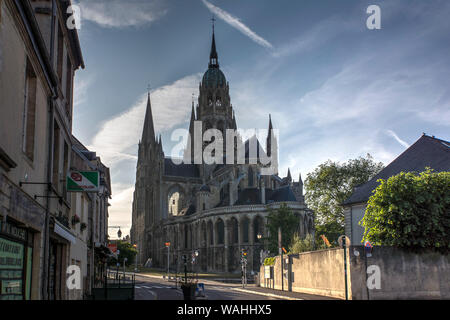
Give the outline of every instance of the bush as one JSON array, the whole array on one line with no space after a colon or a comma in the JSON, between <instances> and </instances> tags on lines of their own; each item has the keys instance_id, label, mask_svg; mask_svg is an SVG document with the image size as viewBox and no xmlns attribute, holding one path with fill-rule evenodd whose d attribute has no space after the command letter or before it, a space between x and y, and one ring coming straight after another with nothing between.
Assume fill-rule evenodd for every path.
<instances>
[{"instance_id":1,"label":"bush","mask_svg":"<svg viewBox=\"0 0 450 320\"><path fill-rule=\"evenodd\" d=\"M291 244L289 248L289 254L293 254L311 251L324 249L327 248L327 247L322 239L319 242L315 244L314 239L314 237L310 234L309 234L303 239L301 239L299 235L295 234L292 240Z\"/></svg>"},{"instance_id":2,"label":"bush","mask_svg":"<svg viewBox=\"0 0 450 320\"><path fill-rule=\"evenodd\" d=\"M369 241L374 245L381 245L401 247L413 249L435 249L442 252L450 252L450 172L435 173L429 168L420 174L410 172L406 173L403 172L386 180L380 179L380 184L369 199L364 218L359 222L365 229L363 241Z\"/></svg>"},{"instance_id":3,"label":"bush","mask_svg":"<svg viewBox=\"0 0 450 320\"><path fill-rule=\"evenodd\" d=\"M264 263L263 265L266 266L273 266L275 263L275 259L277 258L273 257L267 257L269 258L265 258Z\"/></svg>"}]
</instances>

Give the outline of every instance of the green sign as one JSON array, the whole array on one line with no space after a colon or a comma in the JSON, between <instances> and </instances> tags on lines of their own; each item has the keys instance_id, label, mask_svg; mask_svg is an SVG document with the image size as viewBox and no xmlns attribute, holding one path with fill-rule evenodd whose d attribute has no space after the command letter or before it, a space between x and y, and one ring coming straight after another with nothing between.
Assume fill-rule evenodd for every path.
<instances>
[{"instance_id":1,"label":"green sign","mask_svg":"<svg viewBox=\"0 0 450 320\"><path fill-rule=\"evenodd\" d=\"M99 192L99 171L70 171L67 177L67 192Z\"/></svg>"},{"instance_id":2,"label":"green sign","mask_svg":"<svg viewBox=\"0 0 450 320\"><path fill-rule=\"evenodd\" d=\"M21 270L23 268L24 248L22 244L14 242L1 238L0 239L0 269L17 269Z\"/></svg>"},{"instance_id":3,"label":"green sign","mask_svg":"<svg viewBox=\"0 0 450 320\"><path fill-rule=\"evenodd\" d=\"M2 280L1 283L1 293L2 295L11 294L21 294L22 292L22 280Z\"/></svg>"}]
</instances>

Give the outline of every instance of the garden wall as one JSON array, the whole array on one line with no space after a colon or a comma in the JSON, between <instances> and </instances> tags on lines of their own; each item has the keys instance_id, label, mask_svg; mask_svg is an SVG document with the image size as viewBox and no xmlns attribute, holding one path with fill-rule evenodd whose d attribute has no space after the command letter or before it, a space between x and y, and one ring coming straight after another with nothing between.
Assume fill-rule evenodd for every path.
<instances>
[{"instance_id":1,"label":"garden wall","mask_svg":"<svg viewBox=\"0 0 450 320\"><path fill-rule=\"evenodd\" d=\"M392 299L450 299L450 256L432 252L415 253L408 251L390 247L374 247L371 256L366 256L363 246L352 246L347 250L348 298L357 300ZM309 252L287 256L283 256L283 268L284 274L282 283L281 255L277 257L273 270L273 279L264 279L264 266L261 267L259 279L260 286L282 290L313 294L345 299L344 251L340 248ZM375 270L379 270L379 286L369 289L367 281L376 286L376 277Z\"/></svg>"}]
</instances>

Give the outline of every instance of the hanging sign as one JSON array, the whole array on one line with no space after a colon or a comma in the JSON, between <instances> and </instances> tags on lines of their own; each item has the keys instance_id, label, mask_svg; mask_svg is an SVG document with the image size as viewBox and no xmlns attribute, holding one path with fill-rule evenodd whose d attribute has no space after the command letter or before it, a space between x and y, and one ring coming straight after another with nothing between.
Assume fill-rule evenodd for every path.
<instances>
[{"instance_id":1,"label":"hanging sign","mask_svg":"<svg viewBox=\"0 0 450 320\"><path fill-rule=\"evenodd\" d=\"M70 171L67 176L67 192L99 192L99 171Z\"/></svg>"}]
</instances>

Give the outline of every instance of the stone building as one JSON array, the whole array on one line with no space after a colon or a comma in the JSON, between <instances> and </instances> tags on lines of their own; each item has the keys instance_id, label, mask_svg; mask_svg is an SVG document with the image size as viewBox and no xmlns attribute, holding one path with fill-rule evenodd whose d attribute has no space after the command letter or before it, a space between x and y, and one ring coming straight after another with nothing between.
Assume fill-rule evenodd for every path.
<instances>
[{"instance_id":1,"label":"stone building","mask_svg":"<svg viewBox=\"0 0 450 320\"><path fill-rule=\"evenodd\" d=\"M0 299L58 299L81 298L81 294L70 294L66 285L67 267L72 264L89 264L88 258L82 249L82 243L88 236L80 234L79 225L71 223L79 200L66 190L66 175L76 158L73 148L77 144L72 136L73 82L75 71L84 66L77 30L68 26L67 21L71 18L69 12L70 0L0 0L0 246ZM107 231L107 218L102 223L99 219L92 221L91 228L101 228L101 232L93 230L96 237L93 241L105 244ZM92 199L92 215L99 214L107 215L107 200L96 195ZM109 186L109 171L102 165L98 157L91 161L106 174Z\"/></svg>"},{"instance_id":2,"label":"stone building","mask_svg":"<svg viewBox=\"0 0 450 320\"><path fill-rule=\"evenodd\" d=\"M89 150L77 139L73 135L73 140L71 159L71 169L78 171L100 171L100 193L74 192L71 193L71 213L70 220L72 223L72 231L76 240L70 247L70 264L80 267L82 279L80 289L76 289L70 290L68 298L72 300L79 300L92 293L92 289L94 285L94 278L98 278L103 279L103 273L105 266L95 251L101 248L106 249L108 244L108 209L109 205L108 201L111 197L112 192L111 189L109 168L105 166L95 152Z\"/></svg>"},{"instance_id":3,"label":"stone building","mask_svg":"<svg viewBox=\"0 0 450 320\"><path fill-rule=\"evenodd\" d=\"M182 265L182 254L191 257L193 253L198 252L193 268L199 271L240 272L240 249L246 249L248 253L248 270L258 270L264 244L261 238L267 237L266 220L270 208L277 209L282 204L286 204L298 217L298 230L302 236L314 232L313 212L305 206L303 195L303 184L301 178L297 182L293 181L290 172L282 179L278 174L277 161L274 161L275 173L268 175L261 170L266 167L260 160L263 156L273 156L274 160L278 154L277 145L270 116L265 152L255 135L245 141L238 135L233 138L234 160L238 149L245 151L245 163L234 161L230 164L198 162L196 144L193 138L196 125L201 124L202 134L208 129L218 129L223 135L223 140L227 140L226 129L237 130L237 125L229 93L229 84L219 66L214 31L213 31L209 65L200 84L198 102L195 107L193 101L189 131L189 139L182 162L165 156L160 135L156 139L153 123L151 103L149 93L142 137L139 146L135 191L133 196L131 242L137 244L139 255L139 261L142 265L150 258L153 266L166 267L168 250L164 246L166 242L171 242L169 261L172 268ZM203 143L199 150L204 151L207 146ZM223 150L224 159L230 150ZM256 152L252 152L252 146L256 146Z\"/></svg>"}]
</instances>

